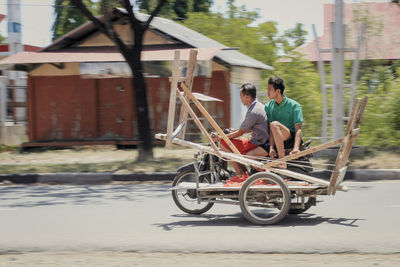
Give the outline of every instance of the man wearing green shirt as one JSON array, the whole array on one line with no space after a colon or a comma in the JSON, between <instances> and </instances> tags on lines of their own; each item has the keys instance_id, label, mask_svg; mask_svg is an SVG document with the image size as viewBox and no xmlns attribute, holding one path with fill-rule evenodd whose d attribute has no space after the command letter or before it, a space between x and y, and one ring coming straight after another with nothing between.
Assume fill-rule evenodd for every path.
<instances>
[{"instance_id":1,"label":"man wearing green shirt","mask_svg":"<svg viewBox=\"0 0 400 267\"><path fill-rule=\"evenodd\" d=\"M292 149L291 154L298 153L301 143L301 127L303 120L301 105L294 100L287 97L284 93L285 86L283 80L277 76L269 78L268 85L268 96L271 100L265 105L265 110L268 118L270 133L269 141L270 149L269 154L272 160L278 155L276 155L275 146L277 150L279 159L285 157L285 149ZM285 163L277 165L281 167L286 167Z\"/></svg>"}]
</instances>

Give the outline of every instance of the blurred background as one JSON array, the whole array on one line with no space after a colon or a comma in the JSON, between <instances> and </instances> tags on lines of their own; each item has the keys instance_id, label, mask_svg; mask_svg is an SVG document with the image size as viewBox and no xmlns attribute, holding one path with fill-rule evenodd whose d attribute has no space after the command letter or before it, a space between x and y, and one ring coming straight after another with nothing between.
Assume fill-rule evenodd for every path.
<instances>
[{"instance_id":1,"label":"blurred background","mask_svg":"<svg viewBox=\"0 0 400 267\"><path fill-rule=\"evenodd\" d=\"M157 15L183 25L220 43L273 68L261 70L261 79L257 82L259 89L259 97L262 102L267 103L266 86L268 78L272 75L280 75L286 82L286 94L303 105L304 122L303 127L303 137L314 139L316 144L335 137L333 121L335 106L331 88L325 85L334 83L332 67L332 55L322 52L332 46L332 23L335 19L335 3L340 1L322 1L312 0L302 1L284 0L278 1L236 0L170 0ZM363 119L361 134L356 141L356 145L379 149L399 147L400 141L400 7L397 1L367 1L343 1L342 20L346 27L344 33L344 47L357 49L357 53L344 53L344 82L342 104L344 126L354 97L369 96L369 103ZM24 44L23 51L38 51L88 21L69 1L57 0L6 1L2 0L0 4L0 11L3 15L0 24L1 55L3 58L15 52L7 48L10 41L10 7L17 5L20 9L20 43ZM27 74L22 72L13 76L3 69L4 85L7 89L2 101L8 104L2 124L11 126L26 125L27 117L26 96ZM88 0L84 2L94 14L100 15L110 8L120 6L117 0ZM154 0L131 1L138 12L149 13L158 3ZM6 142L4 136L8 133L3 133L3 145L17 144L28 140L26 136ZM359 44L360 32L364 24L363 41ZM313 35L312 24L315 24L316 33ZM321 54L316 48L318 43ZM355 63L359 68L354 71ZM324 74L320 73L323 66Z\"/></svg>"}]
</instances>

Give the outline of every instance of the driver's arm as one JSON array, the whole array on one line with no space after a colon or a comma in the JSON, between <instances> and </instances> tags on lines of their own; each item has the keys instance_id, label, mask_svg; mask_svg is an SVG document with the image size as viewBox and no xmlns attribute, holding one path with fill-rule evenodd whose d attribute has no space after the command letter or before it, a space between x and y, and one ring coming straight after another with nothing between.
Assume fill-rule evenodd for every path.
<instances>
[{"instance_id":1,"label":"driver's arm","mask_svg":"<svg viewBox=\"0 0 400 267\"><path fill-rule=\"evenodd\" d=\"M239 129L231 131L230 133L226 134L227 138L230 139L234 138L239 137L248 132L252 132L251 131L247 131L241 128L239 128ZM222 138L222 137L216 134L213 136L212 136L215 142L216 141L221 140Z\"/></svg>"}]
</instances>

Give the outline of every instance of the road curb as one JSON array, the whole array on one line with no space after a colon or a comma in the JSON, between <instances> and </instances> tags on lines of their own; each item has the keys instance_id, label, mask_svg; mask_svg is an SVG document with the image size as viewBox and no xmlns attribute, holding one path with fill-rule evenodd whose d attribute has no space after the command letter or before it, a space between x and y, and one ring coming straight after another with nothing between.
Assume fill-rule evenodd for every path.
<instances>
[{"instance_id":1,"label":"road curb","mask_svg":"<svg viewBox=\"0 0 400 267\"><path fill-rule=\"evenodd\" d=\"M140 182L153 181L171 181L176 176L177 172L151 172L147 173L118 174L110 173L70 173L18 174L0 174L0 183L7 181L17 184L48 183L51 184L90 184L107 183L115 181L136 181ZM380 180L400 180L400 169L355 169L346 171L345 180L358 181L366 181L364 182ZM331 172L329 171L313 171L311 176L323 179L329 179Z\"/></svg>"},{"instance_id":2,"label":"road curb","mask_svg":"<svg viewBox=\"0 0 400 267\"><path fill-rule=\"evenodd\" d=\"M347 171L345 175L344 180L363 181L389 180L395 180L400 179L400 169L352 169ZM331 175L331 171L322 170L324 171L315 171L310 174L311 176L323 179L329 179Z\"/></svg>"},{"instance_id":3,"label":"road curb","mask_svg":"<svg viewBox=\"0 0 400 267\"><path fill-rule=\"evenodd\" d=\"M47 183L52 184L89 184L108 183L114 181L136 181L140 182L151 181L171 181L176 176L177 172L151 172L147 173L118 174L110 173L54 173L32 174L0 174L0 182L8 181L17 184Z\"/></svg>"}]
</instances>

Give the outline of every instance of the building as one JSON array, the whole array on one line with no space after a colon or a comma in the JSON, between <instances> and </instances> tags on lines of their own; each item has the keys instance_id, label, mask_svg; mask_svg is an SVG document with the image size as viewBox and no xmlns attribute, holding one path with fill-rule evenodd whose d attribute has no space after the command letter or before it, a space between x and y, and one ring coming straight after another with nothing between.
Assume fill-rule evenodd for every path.
<instances>
[{"instance_id":1,"label":"building","mask_svg":"<svg viewBox=\"0 0 400 267\"><path fill-rule=\"evenodd\" d=\"M25 72L7 70L7 66L0 66L0 144L13 145L21 143L22 139L26 138L26 122L27 118L26 95L26 89L27 79ZM20 24L9 18L8 24L13 26L8 27L8 44L0 44L0 59L2 59L18 52L24 51L33 52L40 51L41 47L23 44L21 43ZM0 14L0 24L6 16L4 14ZM19 10L19 6L13 5L14 10ZM19 34L11 33L13 31L19 32L17 33ZM19 12L13 12L14 15Z\"/></svg>"},{"instance_id":2,"label":"building","mask_svg":"<svg viewBox=\"0 0 400 267\"><path fill-rule=\"evenodd\" d=\"M346 4L341 1L335 1L335 4L324 4L324 34L315 40L296 49L300 53L304 55L305 59L318 64L321 81L322 100L323 104L322 135L323 141L328 137L329 123L332 123L333 137L340 138L343 133L343 124L350 114L356 93L357 81L359 74L359 62L362 61L363 66L369 65L373 66L377 64L393 66L392 62L400 59L400 10L399 6L388 2L384 3L360 3ZM345 60L353 60L352 65L351 82L345 84ZM324 62L329 62L331 71L331 84L325 80ZM333 99L330 104L326 98L330 92ZM372 81L368 85L373 92L375 83ZM344 107L346 96L348 101L348 108ZM366 30L361 30L364 24ZM351 88L346 93L345 88ZM397 71L393 67L393 72Z\"/></svg>"},{"instance_id":3,"label":"building","mask_svg":"<svg viewBox=\"0 0 400 267\"><path fill-rule=\"evenodd\" d=\"M400 6L389 2L368 2L364 3L343 3L344 20L343 22L346 26L346 42L345 47L357 47L357 42L360 31L361 22L365 22L368 24L363 43L360 52L360 60L373 60L378 59L390 61L400 59ZM330 49L332 46L332 38L331 23L335 20L334 16L335 4L324 4L324 26L323 35L317 38L321 49ZM312 41L296 49L303 54L305 59L315 62L318 62L318 54L316 48L316 42ZM330 61L332 53L321 53L322 61ZM354 59L355 53L348 53L345 58L349 60Z\"/></svg>"},{"instance_id":4,"label":"building","mask_svg":"<svg viewBox=\"0 0 400 267\"><path fill-rule=\"evenodd\" d=\"M65 35L38 53L20 53L2 60L0 64L12 65L14 69L28 71L28 131L29 141L26 146L38 146L68 144L106 143L117 144L135 144L137 140L133 91L129 69L122 56L111 41L96 29L93 23L88 22ZM198 49L198 64L192 90L224 100L224 103L205 103L206 107L221 127L238 126L244 113L239 96L239 89L241 84L249 81L259 85L262 70L272 68L237 51L229 48L199 33L167 19L155 17L145 35L142 58L144 62L148 94L152 133L165 132L166 128L171 70L174 51L180 49L183 58L187 60L190 48ZM121 38L128 43L132 43L132 36L125 11L118 9L113 14L114 26ZM137 17L142 20L147 19L147 15L137 13ZM191 134L189 123L188 134Z\"/></svg>"}]
</instances>

